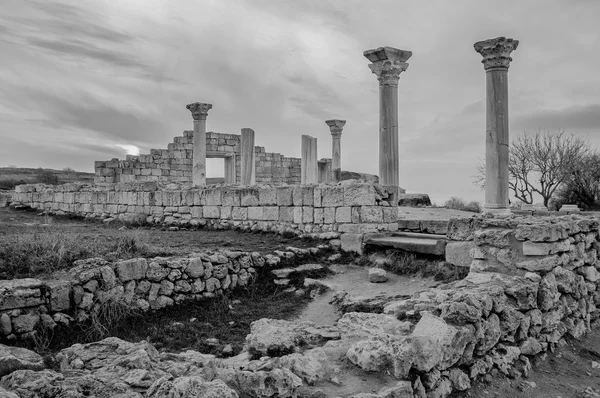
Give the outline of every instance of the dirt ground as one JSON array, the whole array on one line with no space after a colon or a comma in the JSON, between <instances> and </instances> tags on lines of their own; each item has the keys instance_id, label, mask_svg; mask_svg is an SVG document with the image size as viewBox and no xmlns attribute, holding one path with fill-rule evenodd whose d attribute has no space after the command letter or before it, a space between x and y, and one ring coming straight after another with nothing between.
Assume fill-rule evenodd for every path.
<instances>
[{"instance_id":1,"label":"dirt ground","mask_svg":"<svg viewBox=\"0 0 600 398\"><path fill-rule=\"evenodd\" d=\"M127 228L150 232L144 235L147 244L157 249L164 248L166 252L176 252L182 254L203 250L224 249L268 253L274 250L282 250L289 246L303 248L315 246L322 242L312 241L307 239L289 238L274 234L242 232L227 230L210 230L206 229L169 231L164 228L149 227ZM7 207L0 207L0 238L12 235L25 234L44 228L52 228L52 232L67 232L73 234L107 236L120 234L124 232L119 230L120 224L106 225L100 222L95 222L59 216L38 216L39 211L31 211L13 210Z\"/></svg>"}]
</instances>

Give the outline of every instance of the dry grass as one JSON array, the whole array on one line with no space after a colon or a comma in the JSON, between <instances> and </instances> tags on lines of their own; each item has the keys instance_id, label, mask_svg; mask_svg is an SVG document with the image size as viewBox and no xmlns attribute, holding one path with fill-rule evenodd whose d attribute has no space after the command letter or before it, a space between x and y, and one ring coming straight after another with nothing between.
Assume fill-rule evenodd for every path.
<instances>
[{"instance_id":1,"label":"dry grass","mask_svg":"<svg viewBox=\"0 0 600 398\"><path fill-rule=\"evenodd\" d=\"M148 245L148 231L134 230L121 231L117 234L103 236L95 233L91 234L72 233L49 225L45 227L37 227L28 232L12 235L0 236L0 279L7 279L44 276L72 267L74 261L91 257L128 258L153 254Z\"/></svg>"},{"instance_id":2,"label":"dry grass","mask_svg":"<svg viewBox=\"0 0 600 398\"><path fill-rule=\"evenodd\" d=\"M466 211L475 212L477 213L481 212L481 206L479 202L475 201L467 202L460 198L456 197L452 197L447 201L445 202L444 207L451 209Z\"/></svg>"},{"instance_id":3,"label":"dry grass","mask_svg":"<svg viewBox=\"0 0 600 398\"><path fill-rule=\"evenodd\" d=\"M437 259L433 259L418 257L412 253L408 253L396 250L388 250L385 255L378 252L363 257L360 262L363 265L376 266L399 275L413 275L418 274L424 277L432 277L438 281L451 282L465 278L468 273L469 269L465 267L459 267Z\"/></svg>"}]
</instances>

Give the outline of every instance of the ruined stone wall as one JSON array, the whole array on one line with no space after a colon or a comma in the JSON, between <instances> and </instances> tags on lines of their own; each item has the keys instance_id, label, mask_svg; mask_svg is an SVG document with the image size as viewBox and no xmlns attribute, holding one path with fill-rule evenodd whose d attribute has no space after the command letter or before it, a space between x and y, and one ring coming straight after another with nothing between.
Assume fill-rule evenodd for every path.
<instances>
[{"instance_id":1,"label":"ruined stone wall","mask_svg":"<svg viewBox=\"0 0 600 398\"><path fill-rule=\"evenodd\" d=\"M60 214L70 213L88 217L111 218L176 226L207 226L215 228L232 228L246 230L258 230L282 233L288 232L325 239L340 238L343 250L360 251L364 234L376 232L397 230L397 210L385 189L377 184L350 182L336 184L302 185L264 185L249 187L221 185L195 189L188 184L161 184L157 182L89 185L77 184L67 184L58 186L24 185L16 187L13 202Z\"/></svg>"},{"instance_id":2,"label":"ruined stone wall","mask_svg":"<svg viewBox=\"0 0 600 398\"><path fill-rule=\"evenodd\" d=\"M167 149L151 149L150 154L136 156L128 155L125 160L95 161L95 183L116 183L138 181L156 181L190 183L192 178L193 131L184 131L184 135L175 137L173 143L169 143ZM256 183L300 184L300 167L301 163L299 158L285 157L278 153L265 152L265 147L255 146L256 164ZM206 149L208 158L217 158L229 156L235 156L236 183L239 184L241 180L241 135L206 132Z\"/></svg>"},{"instance_id":3,"label":"ruined stone wall","mask_svg":"<svg viewBox=\"0 0 600 398\"><path fill-rule=\"evenodd\" d=\"M531 368L530 360L533 356L555 348L567 336L579 338L599 324L597 307L600 303L599 222L593 217L570 215L558 217L518 217L494 218L478 217L450 221L448 236L454 240L472 243L472 265L466 279L418 293L408 299L389 302L383 308L382 320L386 316L406 322L402 327L403 331L391 337L373 335L370 339L355 343L347 353L348 359L367 371L388 371L400 379L410 380L415 396L448 396L452 391L469 389L471 381L495 369L508 376L517 378L527 374Z\"/></svg>"},{"instance_id":4,"label":"ruined stone wall","mask_svg":"<svg viewBox=\"0 0 600 398\"><path fill-rule=\"evenodd\" d=\"M27 338L37 326L52 327L56 324L68 324L74 320L78 322L86 321L92 312L96 311L109 302L119 302L138 310L159 309L185 301L211 298L237 286L245 286L256 278L258 268L276 266L282 259L276 254L261 254L257 252L208 251L192 254L187 257L160 257L148 259L142 258L118 261L110 263L100 258L76 261L73 268L59 280L42 280L30 278L13 280L0 280L0 341L4 339ZM319 248L306 249L288 248L291 252L285 252L286 258L318 253Z\"/></svg>"}]
</instances>

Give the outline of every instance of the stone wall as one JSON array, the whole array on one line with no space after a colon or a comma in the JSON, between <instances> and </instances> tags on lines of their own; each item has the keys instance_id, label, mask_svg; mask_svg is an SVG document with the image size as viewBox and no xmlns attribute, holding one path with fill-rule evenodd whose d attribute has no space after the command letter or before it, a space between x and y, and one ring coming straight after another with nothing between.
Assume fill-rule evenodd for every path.
<instances>
[{"instance_id":1,"label":"stone wall","mask_svg":"<svg viewBox=\"0 0 600 398\"><path fill-rule=\"evenodd\" d=\"M282 259L277 253L263 255L257 252L207 251L184 257L137 258L110 263L100 258L76 261L73 268L59 280L20 279L14 280L0 280L0 340L31 337L36 326L54 327L57 323L67 325L72 321L82 322L88 319L91 313L98 310L108 302L119 302L139 310L159 309L188 300L211 298L237 286L245 286L256 278L258 268L276 266ZM317 248L305 249L291 248L279 254L288 258L316 254L327 245Z\"/></svg>"},{"instance_id":2,"label":"stone wall","mask_svg":"<svg viewBox=\"0 0 600 398\"><path fill-rule=\"evenodd\" d=\"M183 136L174 137L174 143L169 143L167 149L151 149L150 154L136 156L128 155L125 160L95 161L95 183L115 183L137 181L159 181L188 183L192 181L192 167L193 131L184 131ZM285 157L278 153L265 152L265 147L255 146L256 183L300 184L300 158ZM235 167L235 183L239 184L241 180L241 135L206 132L206 149L208 158L224 158L232 156Z\"/></svg>"},{"instance_id":3,"label":"stone wall","mask_svg":"<svg viewBox=\"0 0 600 398\"><path fill-rule=\"evenodd\" d=\"M371 338L354 343L347 352L347 359L365 370L389 372L400 379L410 380L415 396L447 397L452 391L468 389L473 379L494 369L510 377L526 376L531 368L530 360L533 356L555 348L566 336L581 337L598 323L600 299L599 221L592 217L570 215L558 217L524 217L455 219L450 221L448 236L455 241L471 242L472 265L467 279L421 292L408 299L389 302L383 308L383 314L377 316L390 323L399 318L398 331L391 337L384 332L371 334Z\"/></svg>"},{"instance_id":4,"label":"stone wall","mask_svg":"<svg viewBox=\"0 0 600 398\"><path fill-rule=\"evenodd\" d=\"M281 233L290 232L300 235L307 234L321 238L337 238L342 233L342 248L353 246L360 249L363 234L381 231L393 231L397 229L397 210L384 188L376 184L349 181L337 184L301 185L265 185L249 187L222 185L197 188L182 184L163 184L156 182L86 185L82 184L68 184L56 186L34 185L23 185L16 187L13 202L41 210L62 214L68 213L106 219L111 218L176 226L202 226L269 231Z\"/></svg>"}]
</instances>

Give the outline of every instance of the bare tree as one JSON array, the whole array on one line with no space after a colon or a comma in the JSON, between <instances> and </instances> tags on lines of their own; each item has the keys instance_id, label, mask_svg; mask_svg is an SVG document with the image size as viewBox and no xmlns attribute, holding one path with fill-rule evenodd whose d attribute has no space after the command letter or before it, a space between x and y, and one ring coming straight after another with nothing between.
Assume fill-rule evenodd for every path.
<instances>
[{"instance_id":1,"label":"bare tree","mask_svg":"<svg viewBox=\"0 0 600 398\"><path fill-rule=\"evenodd\" d=\"M543 199L544 205L548 206L550 200L558 188L565 182L576 165L589 154L588 144L586 140L572 134L567 136L563 131L557 133L547 132L542 133L539 131L534 134L525 133L517 138L511 143L509 153L509 187L512 191L515 198L527 204L533 204L534 194L539 194ZM483 188L485 181L485 165L481 160L477 167L477 174L474 178L474 183Z\"/></svg>"}]
</instances>

